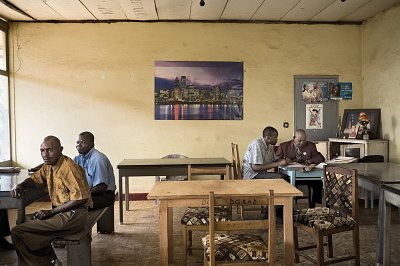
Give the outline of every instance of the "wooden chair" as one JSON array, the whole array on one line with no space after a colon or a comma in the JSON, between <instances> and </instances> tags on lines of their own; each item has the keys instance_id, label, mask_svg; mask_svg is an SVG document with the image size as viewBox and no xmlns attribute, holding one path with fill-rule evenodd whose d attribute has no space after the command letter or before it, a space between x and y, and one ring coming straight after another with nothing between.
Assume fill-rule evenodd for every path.
<instances>
[{"instance_id":1,"label":"wooden chair","mask_svg":"<svg viewBox=\"0 0 400 266\"><path fill-rule=\"evenodd\" d=\"M238 145L239 144L231 143L232 158L233 174L234 179L243 179L243 171L241 159L239 154ZM262 206L236 206L237 210L240 214L243 220L243 218L244 212L248 212L255 211L259 213L263 212L262 211Z\"/></svg>"},{"instance_id":2,"label":"wooden chair","mask_svg":"<svg viewBox=\"0 0 400 266\"><path fill-rule=\"evenodd\" d=\"M202 207L196 208L190 207L185 210L184 214L181 219L183 240L182 238L183 261L183 265L187 265L187 256L188 252L191 256L193 248L192 231L207 231L209 226L208 221L209 211L208 207ZM194 166L188 165L188 180L191 180L192 176L197 175L217 175L224 176L229 175L229 166L223 167L210 167ZM219 207L214 211L218 214L214 216L216 216L218 220L229 220L231 216L231 210L227 208L223 207Z\"/></svg>"},{"instance_id":3,"label":"wooden chair","mask_svg":"<svg viewBox=\"0 0 400 266\"><path fill-rule=\"evenodd\" d=\"M213 191L209 193L209 208L210 212L209 219L209 234L202 239L204 250L204 265L273 265L275 260L276 225L274 201L274 193L272 189L267 193L261 197L244 198L232 197L224 195L215 195ZM230 206L256 200L260 204L268 206L268 219L261 218L249 220L216 221L214 211L215 206L221 205ZM267 236L267 245L259 234L260 230L264 230L268 231ZM235 233L217 234L216 231L240 231ZM249 230L258 230L251 234L245 233Z\"/></svg>"},{"instance_id":4,"label":"wooden chair","mask_svg":"<svg viewBox=\"0 0 400 266\"><path fill-rule=\"evenodd\" d=\"M357 171L346 169L336 166L325 166L324 169L325 194L326 206L306 209L294 210L294 235L296 258L296 262L299 262L299 255L319 265L324 265L341 262L348 260L354 260L356 265L360 265L359 234L358 209L358 192ZM334 258L333 255L333 235L346 231L352 231L353 254ZM298 240L298 228L301 228L315 237L317 241L316 245L299 247ZM317 251L317 260L301 251L316 247ZM332 259L325 261L323 237L326 236L328 249L327 256ZM343 246L347 243L339 243Z\"/></svg>"},{"instance_id":5,"label":"wooden chair","mask_svg":"<svg viewBox=\"0 0 400 266\"><path fill-rule=\"evenodd\" d=\"M188 180L191 180L192 176L197 175L220 175L222 180L224 177L229 175L229 165L225 166L218 167L218 166L207 167L203 166L196 166L188 165Z\"/></svg>"},{"instance_id":6,"label":"wooden chair","mask_svg":"<svg viewBox=\"0 0 400 266\"><path fill-rule=\"evenodd\" d=\"M238 144L232 143L231 142L232 157L233 175L234 179L243 179L242 172L242 163L240 159L238 148Z\"/></svg>"}]
</instances>

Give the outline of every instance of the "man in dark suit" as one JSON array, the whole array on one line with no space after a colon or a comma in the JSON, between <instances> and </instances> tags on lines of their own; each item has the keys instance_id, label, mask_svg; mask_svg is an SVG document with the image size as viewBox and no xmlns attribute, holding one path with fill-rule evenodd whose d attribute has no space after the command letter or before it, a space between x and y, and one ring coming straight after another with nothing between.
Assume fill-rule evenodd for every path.
<instances>
[{"instance_id":1,"label":"man in dark suit","mask_svg":"<svg viewBox=\"0 0 400 266\"><path fill-rule=\"evenodd\" d=\"M277 157L283 159L289 159L294 162L301 163L307 165L314 164L318 164L325 161L324 157L321 153L317 151L315 144L306 140L306 134L304 130L298 129L295 133L293 140L285 142L280 144L276 154ZM312 188L312 196L311 200L310 207L315 207L315 203L322 203L322 193L323 185L321 180L311 180L309 181L298 181L295 183L299 185L306 184Z\"/></svg>"}]
</instances>

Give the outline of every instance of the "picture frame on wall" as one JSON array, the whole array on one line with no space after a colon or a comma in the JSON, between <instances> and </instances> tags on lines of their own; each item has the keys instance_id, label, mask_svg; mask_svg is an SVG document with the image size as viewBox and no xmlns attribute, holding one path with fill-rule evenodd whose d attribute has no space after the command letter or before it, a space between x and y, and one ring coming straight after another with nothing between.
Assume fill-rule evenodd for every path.
<instances>
[{"instance_id":1,"label":"picture frame on wall","mask_svg":"<svg viewBox=\"0 0 400 266\"><path fill-rule=\"evenodd\" d=\"M344 109L342 124L343 133L342 137L347 138L354 138L354 129L357 128L356 139L362 139L364 134L368 133L368 139L378 139L378 130L380 119L381 109Z\"/></svg>"}]
</instances>

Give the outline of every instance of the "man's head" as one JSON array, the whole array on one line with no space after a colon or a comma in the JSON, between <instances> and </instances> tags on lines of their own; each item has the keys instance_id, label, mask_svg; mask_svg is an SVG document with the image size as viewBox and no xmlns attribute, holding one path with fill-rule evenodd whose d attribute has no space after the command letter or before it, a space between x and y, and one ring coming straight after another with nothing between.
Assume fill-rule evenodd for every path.
<instances>
[{"instance_id":1,"label":"man's head","mask_svg":"<svg viewBox=\"0 0 400 266\"><path fill-rule=\"evenodd\" d=\"M91 132L87 132L87 131L79 134L78 139L76 142L76 147L77 151L81 154L87 154L94 146L94 136Z\"/></svg>"},{"instance_id":2,"label":"man's head","mask_svg":"<svg viewBox=\"0 0 400 266\"><path fill-rule=\"evenodd\" d=\"M263 131L263 137L266 143L268 144L275 145L277 143L278 137L278 132L275 128L271 127L265 127Z\"/></svg>"},{"instance_id":3,"label":"man's head","mask_svg":"<svg viewBox=\"0 0 400 266\"><path fill-rule=\"evenodd\" d=\"M50 165L55 165L59 159L61 157L63 148L61 145L60 141L57 137L53 136L47 136L43 141L43 142L40 147L41 155L43 160L45 164Z\"/></svg>"},{"instance_id":4,"label":"man's head","mask_svg":"<svg viewBox=\"0 0 400 266\"><path fill-rule=\"evenodd\" d=\"M293 142L294 142L295 147L301 148L305 145L306 141L306 134L304 130L302 129L297 129L295 133Z\"/></svg>"}]
</instances>

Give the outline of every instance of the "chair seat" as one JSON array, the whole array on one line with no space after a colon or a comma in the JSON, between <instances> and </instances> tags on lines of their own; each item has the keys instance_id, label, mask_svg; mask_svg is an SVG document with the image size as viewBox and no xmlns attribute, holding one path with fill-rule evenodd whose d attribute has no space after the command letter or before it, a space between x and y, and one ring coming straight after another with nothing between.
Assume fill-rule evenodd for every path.
<instances>
[{"instance_id":1,"label":"chair seat","mask_svg":"<svg viewBox=\"0 0 400 266\"><path fill-rule=\"evenodd\" d=\"M205 207L201 207L197 208L189 208L185 210L184 214L181 219L181 224L184 225L190 226L197 225L209 225L209 208ZM218 221L227 221L231 220L231 216L230 211L228 208L220 207L216 207L214 212L215 214L215 220Z\"/></svg>"},{"instance_id":2,"label":"chair seat","mask_svg":"<svg viewBox=\"0 0 400 266\"><path fill-rule=\"evenodd\" d=\"M351 216L336 209L329 208L325 207L317 207L315 208L298 209L294 211L294 221L296 222L317 230L323 230L332 229L345 226L354 227L355 221Z\"/></svg>"},{"instance_id":3,"label":"chair seat","mask_svg":"<svg viewBox=\"0 0 400 266\"><path fill-rule=\"evenodd\" d=\"M215 234L215 260L218 261L236 261L264 261L268 259L268 247L260 236L255 235L241 234ZM203 246L205 250L207 258L209 261L210 251L210 236L208 235L202 238Z\"/></svg>"}]
</instances>

